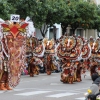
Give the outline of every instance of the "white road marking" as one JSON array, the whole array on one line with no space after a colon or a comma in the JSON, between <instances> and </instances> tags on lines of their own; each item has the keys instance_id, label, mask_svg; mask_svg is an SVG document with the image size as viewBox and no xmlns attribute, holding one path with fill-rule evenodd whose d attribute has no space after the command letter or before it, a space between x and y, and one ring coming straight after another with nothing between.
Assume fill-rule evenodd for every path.
<instances>
[{"instance_id":1,"label":"white road marking","mask_svg":"<svg viewBox=\"0 0 100 100\"><path fill-rule=\"evenodd\" d=\"M12 89L15 91L21 91L26 89Z\"/></svg>"},{"instance_id":2,"label":"white road marking","mask_svg":"<svg viewBox=\"0 0 100 100\"><path fill-rule=\"evenodd\" d=\"M49 85L62 85L64 84L58 83L52 83Z\"/></svg>"},{"instance_id":3,"label":"white road marking","mask_svg":"<svg viewBox=\"0 0 100 100\"><path fill-rule=\"evenodd\" d=\"M39 80L33 80L31 81L23 81L19 83L31 82L37 81Z\"/></svg>"},{"instance_id":4,"label":"white road marking","mask_svg":"<svg viewBox=\"0 0 100 100\"><path fill-rule=\"evenodd\" d=\"M47 80L47 78L43 78L45 79L41 79L43 80Z\"/></svg>"},{"instance_id":5,"label":"white road marking","mask_svg":"<svg viewBox=\"0 0 100 100\"><path fill-rule=\"evenodd\" d=\"M50 77L53 78L58 78L56 77Z\"/></svg>"},{"instance_id":6,"label":"white road marking","mask_svg":"<svg viewBox=\"0 0 100 100\"><path fill-rule=\"evenodd\" d=\"M2 90L0 92L1 93L7 92Z\"/></svg>"},{"instance_id":7,"label":"white road marking","mask_svg":"<svg viewBox=\"0 0 100 100\"><path fill-rule=\"evenodd\" d=\"M85 97L80 97L82 98L75 98L78 100L85 100Z\"/></svg>"},{"instance_id":8,"label":"white road marking","mask_svg":"<svg viewBox=\"0 0 100 100\"><path fill-rule=\"evenodd\" d=\"M35 81L40 81L38 80L32 80Z\"/></svg>"},{"instance_id":9,"label":"white road marking","mask_svg":"<svg viewBox=\"0 0 100 100\"><path fill-rule=\"evenodd\" d=\"M13 95L16 95L27 96L40 94L45 93L52 92L50 91L36 91L32 92L28 92L16 94Z\"/></svg>"},{"instance_id":10,"label":"white road marking","mask_svg":"<svg viewBox=\"0 0 100 100\"><path fill-rule=\"evenodd\" d=\"M74 91L78 90L82 90L90 88L88 87L86 88L74 89Z\"/></svg>"},{"instance_id":11,"label":"white road marking","mask_svg":"<svg viewBox=\"0 0 100 100\"><path fill-rule=\"evenodd\" d=\"M70 92L74 92L84 93L84 90L83 92L81 90L87 89L88 88L84 88L72 90L64 90L66 89L62 90L52 89L47 88L49 89L36 88L15 88L15 91L19 90L17 91L26 90L28 89L31 90L35 89L33 90L44 91L60 91L65 92L63 91L68 92L69 91ZM56 85L55 83L54 85ZM58 84L57 83L57 85L58 85ZM59 83L59 85L60 85L60 84Z\"/></svg>"},{"instance_id":12,"label":"white road marking","mask_svg":"<svg viewBox=\"0 0 100 100\"><path fill-rule=\"evenodd\" d=\"M71 93L65 92L67 93L62 93L51 95L45 97L53 97L58 98L66 96L72 96L70 95L80 94L78 93Z\"/></svg>"}]
</instances>

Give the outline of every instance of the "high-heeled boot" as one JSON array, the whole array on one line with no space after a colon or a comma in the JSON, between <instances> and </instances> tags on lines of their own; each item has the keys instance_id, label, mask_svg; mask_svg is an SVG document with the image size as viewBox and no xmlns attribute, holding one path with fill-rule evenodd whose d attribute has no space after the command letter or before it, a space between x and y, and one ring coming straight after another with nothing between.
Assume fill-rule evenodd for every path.
<instances>
[{"instance_id":1,"label":"high-heeled boot","mask_svg":"<svg viewBox=\"0 0 100 100\"><path fill-rule=\"evenodd\" d=\"M6 86L5 88L5 83L0 83L0 90L7 90Z\"/></svg>"},{"instance_id":2,"label":"high-heeled boot","mask_svg":"<svg viewBox=\"0 0 100 100\"><path fill-rule=\"evenodd\" d=\"M7 90L12 90L12 88L8 85L10 84L6 83L5 86Z\"/></svg>"}]
</instances>

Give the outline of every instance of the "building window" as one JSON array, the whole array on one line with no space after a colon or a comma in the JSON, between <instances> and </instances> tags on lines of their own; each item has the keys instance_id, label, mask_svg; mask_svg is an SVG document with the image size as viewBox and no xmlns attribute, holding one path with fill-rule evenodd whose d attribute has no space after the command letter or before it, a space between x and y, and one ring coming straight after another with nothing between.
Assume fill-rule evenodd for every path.
<instances>
[{"instance_id":1,"label":"building window","mask_svg":"<svg viewBox=\"0 0 100 100\"><path fill-rule=\"evenodd\" d=\"M73 31L74 30L70 29L70 34L68 35L72 36L73 35Z\"/></svg>"},{"instance_id":2,"label":"building window","mask_svg":"<svg viewBox=\"0 0 100 100\"><path fill-rule=\"evenodd\" d=\"M81 36L82 38L83 34L83 29L77 29L75 33L75 36Z\"/></svg>"},{"instance_id":3,"label":"building window","mask_svg":"<svg viewBox=\"0 0 100 100\"><path fill-rule=\"evenodd\" d=\"M50 28L49 35L49 39L52 39L54 37L53 32L53 28Z\"/></svg>"}]
</instances>

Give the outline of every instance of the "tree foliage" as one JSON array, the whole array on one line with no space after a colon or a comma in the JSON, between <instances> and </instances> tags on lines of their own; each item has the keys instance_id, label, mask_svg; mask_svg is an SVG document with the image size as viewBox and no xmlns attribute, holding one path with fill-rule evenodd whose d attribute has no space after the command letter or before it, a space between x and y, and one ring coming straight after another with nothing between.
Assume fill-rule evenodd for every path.
<instances>
[{"instance_id":1,"label":"tree foliage","mask_svg":"<svg viewBox=\"0 0 100 100\"><path fill-rule=\"evenodd\" d=\"M21 17L21 18L25 19L26 16L32 17L31 18L33 21L36 28L40 29L41 32L43 37L45 37L45 35L47 31L48 27L53 26L53 24L58 23L60 23L65 13L65 9L66 5L65 4L65 0L18 0L15 2L13 1L12 3L12 0L8 0L10 4L11 3L16 9L16 12L15 13L20 15Z\"/></svg>"},{"instance_id":2,"label":"tree foliage","mask_svg":"<svg viewBox=\"0 0 100 100\"><path fill-rule=\"evenodd\" d=\"M0 17L4 19L9 19L10 14L19 14L21 18L21 19L25 19L28 15L31 18L34 23L35 28L36 28L40 29L42 36L45 37L48 27L50 27L54 25L56 23L61 23L62 28L63 32L64 33L65 33L67 26L70 25L73 30L73 35L76 28L81 27L85 29L89 28L98 29L96 30L100 31L100 6L96 6L96 5L90 2L86 2L85 0L1 0L0 3Z\"/></svg>"},{"instance_id":3,"label":"tree foliage","mask_svg":"<svg viewBox=\"0 0 100 100\"><path fill-rule=\"evenodd\" d=\"M95 29L97 29L98 32L100 32L100 6L99 4L96 8L96 10L97 14L96 12L97 15L94 20L94 24L92 28Z\"/></svg>"},{"instance_id":4,"label":"tree foliage","mask_svg":"<svg viewBox=\"0 0 100 100\"><path fill-rule=\"evenodd\" d=\"M85 0L70 0L70 2L68 2L68 7L69 7L67 12L65 13L67 13L64 19L66 19L62 22L62 26L66 25L65 28L69 25L71 25L72 31L73 29L73 35L75 30L75 29L79 27L81 27L85 29L89 28L93 28L94 22L94 20L97 16L96 9L96 5L92 3L84 1Z\"/></svg>"},{"instance_id":5,"label":"tree foliage","mask_svg":"<svg viewBox=\"0 0 100 100\"><path fill-rule=\"evenodd\" d=\"M0 18L5 19L3 20L8 20L10 18L10 14L13 13L14 13L15 10L11 4L12 3L10 3L6 0L0 0Z\"/></svg>"}]
</instances>

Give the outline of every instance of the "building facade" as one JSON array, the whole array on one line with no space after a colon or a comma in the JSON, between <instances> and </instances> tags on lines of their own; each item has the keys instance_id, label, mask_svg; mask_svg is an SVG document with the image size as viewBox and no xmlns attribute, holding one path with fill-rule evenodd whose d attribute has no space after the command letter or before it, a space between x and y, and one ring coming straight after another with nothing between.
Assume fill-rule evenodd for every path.
<instances>
[{"instance_id":1,"label":"building facade","mask_svg":"<svg viewBox=\"0 0 100 100\"><path fill-rule=\"evenodd\" d=\"M54 35L56 39L60 38L62 35L62 31L61 26L62 25L58 24L55 23L54 25L56 29L55 36L54 33L54 28L52 27L48 28L48 30L45 36L46 38L50 39L54 38ZM36 37L39 39L43 39L43 38L39 29L36 29Z\"/></svg>"},{"instance_id":2,"label":"building facade","mask_svg":"<svg viewBox=\"0 0 100 100\"><path fill-rule=\"evenodd\" d=\"M100 0L93 0L95 4L96 3L98 6L100 4Z\"/></svg>"}]
</instances>

